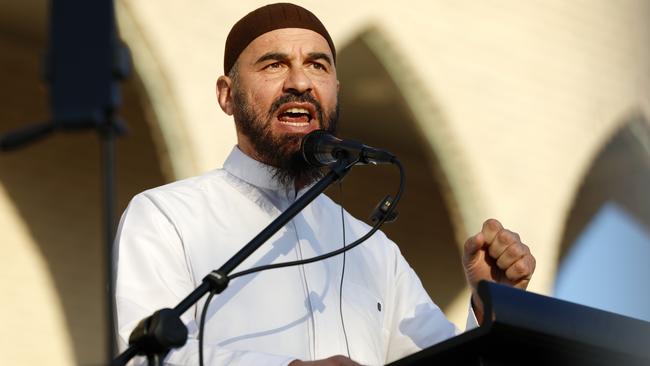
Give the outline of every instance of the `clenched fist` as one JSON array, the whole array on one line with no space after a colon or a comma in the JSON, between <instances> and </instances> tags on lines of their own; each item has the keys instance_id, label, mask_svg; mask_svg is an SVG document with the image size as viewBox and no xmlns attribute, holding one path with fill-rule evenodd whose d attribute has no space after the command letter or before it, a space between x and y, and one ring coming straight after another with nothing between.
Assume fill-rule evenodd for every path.
<instances>
[{"instance_id":1,"label":"clenched fist","mask_svg":"<svg viewBox=\"0 0 650 366\"><path fill-rule=\"evenodd\" d=\"M536 262L530 251L529 247L522 242L518 234L504 228L500 222L494 219L489 219L484 223L481 231L467 240L464 246L463 263L466 278L472 289L472 298L475 313L479 322L482 323L483 317L483 306L477 292L478 281L485 280L511 286L522 289L526 289L535 270Z\"/></svg>"}]
</instances>

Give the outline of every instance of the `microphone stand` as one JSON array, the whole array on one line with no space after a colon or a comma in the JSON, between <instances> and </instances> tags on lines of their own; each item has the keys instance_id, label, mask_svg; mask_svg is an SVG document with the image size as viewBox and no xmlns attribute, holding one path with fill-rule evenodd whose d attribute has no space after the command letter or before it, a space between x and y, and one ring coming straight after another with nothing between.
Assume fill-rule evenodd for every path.
<instances>
[{"instance_id":1,"label":"microphone stand","mask_svg":"<svg viewBox=\"0 0 650 366\"><path fill-rule=\"evenodd\" d=\"M272 236L310 203L330 185L342 179L356 162L356 160L344 157L335 164L329 173L322 178L291 205L256 236L218 269L213 271L203 278L202 284L172 309L166 308L157 311L152 315L142 320L131 333L129 340L129 347L112 361L112 366L122 366L138 354L146 356L150 365L162 365L164 358L172 348L177 348L182 346L186 343L188 330L179 317L209 292L219 294L227 288L229 281L228 275Z\"/></svg>"},{"instance_id":2,"label":"microphone stand","mask_svg":"<svg viewBox=\"0 0 650 366\"><path fill-rule=\"evenodd\" d=\"M102 225L104 248L104 265L106 313L106 360L111 360L116 350L114 334L114 298L112 266L112 248L115 229L115 179L116 175L115 152L115 140L127 132L126 124L116 115L121 102L121 94L118 87L118 82L125 80L131 72L131 56L128 46L119 40L114 12L114 0L88 1L55 1L49 1L49 44L43 66L43 76L48 85L52 120L31 125L0 136L0 152L11 151L44 138L53 133L60 131L69 132L93 129L97 131L101 145Z\"/></svg>"}]
</instances>

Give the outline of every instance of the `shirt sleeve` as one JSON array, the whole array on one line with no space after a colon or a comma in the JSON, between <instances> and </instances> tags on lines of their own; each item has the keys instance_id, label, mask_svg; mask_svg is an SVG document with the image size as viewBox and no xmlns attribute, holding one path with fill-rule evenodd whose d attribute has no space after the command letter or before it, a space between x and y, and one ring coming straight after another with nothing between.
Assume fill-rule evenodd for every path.
<instances>
[{"instance_id":1,"label":"shirt sleeve","mask_svg":"<svg viewBox=\"0 0 650 366\"><path fill-rule=\"evenodd\" d=\"M386 361L388 363L410 355L461 333L460 329L448 320L440 308L433 302L424 288L419 278L401 254L397 246L391 242L394 247L395 255L395 265L394 269L395 283L392 295L393 302L391 318L388 323L390 333ZM468 312L465 331L478 327L479 325L470 302L468 308Z\"/></svg>"},{"instance_id":2,"label":"shirt sleeve","mask_svg":"<svg viewBox=\"0 0 650 366\"><path fill-rule=\"evenodd\" d=\"M475 314L470 300L469 310L468 308L468 314L466 322L466 331L479 327L479 324Z\"/></svg>"},{"instance_id":3,"label":"shirt sleeve","mask_svg":"<svg viewBox=\"0 0 650 366\"><path fill-rule=\"evenodd\" d=\"M391 318L388 322L389 339L386 360L388 362L392 362L456 335L460 331L445 316L439 307L432 301L413 270L395 247L396 255L394 271L395 280L392 297L392 309Z\"/></svg>"},{"instance_id":4,"label":"shirt sleeve","mask_svg":"<svg viewBox=\"0 0 650 366\"><path fill-rule=\"evenodd\" d=\"M126 349L130 333L139 321L161 308L172 308L190 293L195 287L191 269L191 264L187 259L182 240L182 235L159 201L150 198L145 193L137 196L132 200L122 217L114 245L117 337L120 350ZM235 350L204 343L204 359L206 365L276 365L281 366L289 364L295 357L250 351ZM181 319L188 328L188 340L185 346L172 351L165 360L166 365L179 365L198 364L198 327L194 308L182 315ZM146 364L145 357L137 357L132 364Z\"/></svg>"}]
</instances>

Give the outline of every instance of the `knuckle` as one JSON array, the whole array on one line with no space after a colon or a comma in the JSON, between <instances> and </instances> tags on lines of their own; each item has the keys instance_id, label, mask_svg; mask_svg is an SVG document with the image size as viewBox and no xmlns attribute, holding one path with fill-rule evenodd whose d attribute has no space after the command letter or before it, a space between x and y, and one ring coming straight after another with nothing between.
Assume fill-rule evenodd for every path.
<instances>
[{"instance_id":1,"label":"knuckle","mask_svg":"<svg viewBox=\"0 0 650 366\"><path fill-rule=\"evenodd\" d=\"M503 258L506 256L500 256L502 257L497 260L497 267L504 271L507 271L509 266L512 264L512 261L506 258Z\"/></svg>"},{"instance_id":2,"label":"knuckle","mask_svg":"<svg viewBox=\"0 0 650 366\"><path fill-rule=\"evenodd\" d=\"M490 218L485 221L483 227L494 231L499 230L500 226L501 226L499 222L495 219L494 218Z\"/></svg>"},{"instance_id":3,"label":"knuckle","mask_svg":"<svg viewBox=\"0 0 650 366\"><path fill-rule=\"evenodd\" d=\"M524 256L520 249L513 245L512 245L506 249L503 254L499 257L499 261L497 262L498 266L500 261L502 265L499 267L504 268L504 266L508 266L516 262Z\"/></svg>"},{"instance_id":4,"label":"knuckle","mask_svg":"<svg viewBox=\"0 0 650 366\"><path fill-rule=\"evenodd\" d=\"M502 257L506 257L509 259L514 260L518 259L522 257L521 250L515 245L510 245L506 250L502 256Z\"/></svg>"},{"instance_id":5,"label":"knuckle","mask_svg":"<svg viewBox=\"0 0 650 366\"><path fill-rule=\"evenodd\" d=\"M506 273L507 277L513 280L520 278L522 275L520 267L520 261L513 263L507 270Z\"/></svg>"},{"instance_id":6,"label":"knuckle","mask_svg":"<svg viewBox=\"0 0 650 366\"><path fill-rule=\"evenodd\" d=\"M496 263L499 268L502 269L506 269L507 267L508 262L506 256L500 256L502 257L498 258Z\"/></svg>"},{"instance_id":7,"label":"knuckle","mask_svg":"<svg viewBox=\"0 0 650 366\"><path fill-rule=\"evenodd\" d=\"M497 245L493 244L488 247L488 254L493 258L497 258L501 256L502 253L503 255L503 248L501 248Z\"/></svg>"},{"instance_id":8,"label":"knuckle","mask_svg":"<svg viewBox=\"0 0 650 366\"><path fill-rule=\"evenodd\" d=\"M514 265L514 270L516 274L521 275L526 275L528 270L528 266L524 263L526 262L519 260L521 261L517 261Z\"/></svg>"},{"instance_id":9,"label":"knuckle","mask_svg":"<svg viewBox=\"0 0 650 366\"><path fill-rule=\"evenodd\" d=\"M506 229L502 229L497 235L498 240L503 243L508 243L512 241L513 240L513 236L511 232L510 231Z\"/></svg>"},{"instance_id":10,"label":"knuckle","mask_svg":"<svg viewBox=\"0 0 650 366\"><path fill-rule=\"evenodd\" d=\"M527 253L527 249L524 244L520 245L515 244L511 246L512 250L512 253L514 257L519 258L524 257L528 252Z\"/></svg>"}]
</instances>

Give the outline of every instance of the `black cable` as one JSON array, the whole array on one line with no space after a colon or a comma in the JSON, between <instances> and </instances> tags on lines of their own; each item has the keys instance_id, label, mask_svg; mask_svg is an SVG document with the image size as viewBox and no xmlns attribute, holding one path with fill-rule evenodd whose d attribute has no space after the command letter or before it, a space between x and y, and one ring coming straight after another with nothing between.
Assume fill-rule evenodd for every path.
<instances>
[{"instance_id":1,"label":"black cable","mask_svg":"<svg viewBox=\"0 0 650 366\"><path fill-rule=\"evenodd\" d=\"M401 163L395 158L393 162L399 168L400 180L398 190L395 197L387 211L385 213L366 234L347 246L345 244L345 237L343 247L328 253L314 257L306 259L286 262L260 266L241 271L228 276L229 280L245 275L272 269L307 264L326 259L345 252L352 249L366 240L376 232L391 215L400 200L404 190L406 181L404 169ZM203 366L203 336L206 316L208 307L214 293L210 292L203 309L199 326L199 365ZM346 347L347 345L347 334L346 336ZM348 357L350 352L348 347Z\"/></svg>"},{"instance_id":2,"label":"black cable","mask_svg":"<svg viewBox=\"0 0 650 366\"><path fill-rule=\"evenodd\" d=\"M199 332L198 336L199 348L199 365L202 366L204 365L203 359L204 359L203 355L204 331L205 321L207 313L207 310L212 299L215 293L211 291L208 296L205 303L203 308L199 325Z\"/></svg>"},{"instance_id":3,"label":"black cable","mask_svg":"<svg viewBox=\"0 0 650 366\"><path fill-rule=\"evenodd\" d=\"M343 262L342 266L340 286L339 291L339 310L346 347L348 359L352 357L351 356L347 334L343 314L342 300L343 294L343 286L345 273L346 257L346 251L343 254ZM341 215L342 233L342 240L343 248L345 248L346 244L345 221L344 216L344 212L343 207L339 203ZM339 182L339 188L341 196L341 201L343 201L343 193L342 182Z\"/></svg>"},{"instance_id":4,"label":"black cable","mask_svg":"<svg viewBox=\"0 0 650 366\"><path fill-rule=\"evenodd\" d=\"M260 266L241 271L228 276L231 280L238 277L267 270L311 263L326 259L352 249L366 240L376 232L389 217L394 210L401 197L404 190L405 182L405 175L403 167L399 161L395 159L394 164L398 166L400 173L400 185L395 198L386 212L367 233L346 247L338 249L328 253L307 259L285 262Z\"/></svg>"},{"instance_id":5,"label":"black cable","mask_svg":"<svg viewBox=\"0 0 650 366\"><path fill-rule=\"evenodd\" d=\"M265 266L254 267L228 276L229 279L240 277L249 274L264 271L271 269L295 266L312 263L338 255L351 249L364 242L377 231L395 209L404 191L404 187L406 180L403 166L396 158L394 164L399 168L400 180L400 184L392 204L386 213L367 233L347 246L333 251L310 258L287 262L263 265Z\"/></svg>"}]
</instances>

